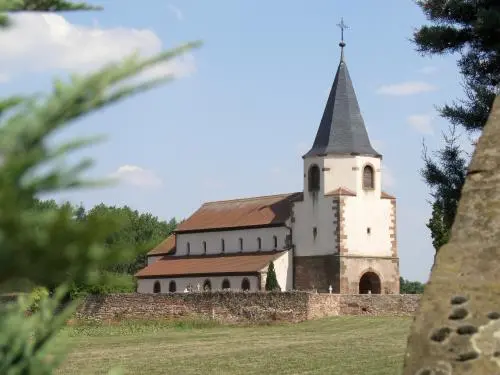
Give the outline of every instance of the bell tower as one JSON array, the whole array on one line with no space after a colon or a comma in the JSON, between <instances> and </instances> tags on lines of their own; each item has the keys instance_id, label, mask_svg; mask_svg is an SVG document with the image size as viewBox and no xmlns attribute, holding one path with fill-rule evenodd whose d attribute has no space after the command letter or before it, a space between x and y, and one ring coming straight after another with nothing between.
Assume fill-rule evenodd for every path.
<instances>
[{"instance_id":1,"label":"bell tower","mask_svg":"<svg viewBox=\"0 0 500 375\"><path fill-rule=\"evenodd\" d=\"M372 147L344 56L344 31L347 27L341 19L340 60L312 147L302 158L304 174L303 201L295 203L294 216L295 268L296 288L301 289L314 289L327 291L331 284L335 293L356 293L360 290L359 283L367 269L375 276L369 285L379 285L378 292L387 291L394 294L399 287L399 261L397 257L395 225L395 198L381 191L381 165L382 155Z\"/></svg>"},{"instance_id":2,"label":"bell tower","mask_svg":"<svg viewBox=\"0 0 500 375\"><path fill-rule=\"evenodd\" d=\"M342 20L338 26L341 28L341 41L339 45L341 49L340 60L331 90L311 149L303 156L304 162L304 171L306 175L304 191L318 188L316 184L311 186L310 182L317 183L317 169L313 166L317 165L320 170L319 186L324 195L341 187L357 192L362 186L363 175L367 176L366 183L370 172L373 184L371 188L380 192L380 176L376 174L380 171L380 161L382 157L371 145L344 56L344 49L346 45L343 36L347 26ZM326 173L336 169L337 173Z\"/></svg>"}]
</instances>

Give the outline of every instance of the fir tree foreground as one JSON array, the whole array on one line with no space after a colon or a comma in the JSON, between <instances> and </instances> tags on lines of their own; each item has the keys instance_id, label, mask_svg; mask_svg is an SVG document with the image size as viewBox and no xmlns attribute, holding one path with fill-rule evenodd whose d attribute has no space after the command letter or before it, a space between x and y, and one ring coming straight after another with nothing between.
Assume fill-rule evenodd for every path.
<instances>
[{"instance_id":1,"label":"fir tree foreground","mask_svg":"<svg viewBox=\"0 0 500 375\"><path fill-rule=\"evenodd\" d=\"M32 301L22 298L0 310L0 374L50 374L61 363L62 357L51 352L53 338L75 310L76 302L62 308L60 303L70 284L76 282L96 282L100 275L94 270L119 263L128 257L127 251L105 248L105 238L118 225L115 217L92 216L85 220L75 220L70 206L46 210L36 210L37 197L41 194L51 194L71 189L103 186L112 181L89 181L82 178L82 173L92 166L92 160L86 159L72 166L66 166L67 154L95 143L99 138L77 139L54 146L49 146L47 140L53 133L67 126L73 121L132 95L146 91L172 80L172 76L131 84L131 79L147 69L172 59L201 44L197 42L186 44L148 59L142 59L136 53L120 63L110 64L88 76L73 75L69 81L55 80L52 93L42 96L16 96L0 99L0 193L0 285L16 279L25 279L38 286L59 285L50 298L39 298L39 311L26 318L25 311ZM61 0L0 0L0 30L16 26L8 12L25 11L61 11L97 9L87 4Z\"/></svg>"},{"instance_id":2,"label":"fir tree foreground","mask_svg":"<svg viewBox=\"0 0 500 375\"><path fill-rule=\"evenodd\" d=\"M433 240L433 244L437 252L441 246L448 242L449 233L455 217L470 157L465 154L457 138L457 128L465 130L469 135L478 135L484 127L492 107L495 96L499 93L500 73L500 4L498 0L416 0L417 3L432 24L420 27L412 36L418 52L427 55L458 54L458 68L462 76L465 98L445 105L438 109L441 116L451 122L451 131L445 137L445 146L436 153L436 160L424 153L424 167L421 172L425 180L431 189L434 200L432 217L428 224Z\"/></svg>"}]
</instances>

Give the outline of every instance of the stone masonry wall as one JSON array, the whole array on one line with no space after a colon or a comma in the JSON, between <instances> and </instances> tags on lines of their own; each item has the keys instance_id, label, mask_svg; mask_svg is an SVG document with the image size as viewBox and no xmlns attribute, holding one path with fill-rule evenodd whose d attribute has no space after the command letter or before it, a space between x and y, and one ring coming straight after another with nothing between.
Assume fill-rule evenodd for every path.
<instances>
[{"instance_id":1,"label":"stone masonry wall","mask_svg":"<svg viewBox=\"0 0 500 375\"><path fill-rule=\"evenodd\" d=\"M145 319L155 319L197 316L232 323L244 321L287 321L294 322L307 320L307 309L308 295L304 293L288 292L266 293L222 292L202 293L148 294L128 294L94 295L87 297L77 311L77 318L87 318L100 320Z\"/></svg>"},{"instance_id":2,"label":"stone masonry wall","mask_svg":"<svg viewBox=\"0 0 500 375\"><path fill-rule=\"evenodd\" d=\"M376 295L360 294L352 295L330 294L310 294L308 304L308 308L307 319L313 319L331 316L357 315L380 316L413 316L417 311L420 300L420 295Z\"/></svg>"},{"instance_id":3,"label":"stone masonry wall","mask_svg":"<svg viewBox=\"0 0 500 375\"><path fill-rule=\"evenodd\" d=\"M92 319L108 321L128 319L134 320L141 319L158 319L195 316L209 318L228 323L277 321L296 322L329 316L348 315L395 316L412 316L417 311L420 295L346 295L300 292L267 293L263 292L252 293L236 292L212 292L214 293L162 294L127 294L97 295L89 296L78 309L76 317L80 319Z\"/></svg>"}]
</instances>

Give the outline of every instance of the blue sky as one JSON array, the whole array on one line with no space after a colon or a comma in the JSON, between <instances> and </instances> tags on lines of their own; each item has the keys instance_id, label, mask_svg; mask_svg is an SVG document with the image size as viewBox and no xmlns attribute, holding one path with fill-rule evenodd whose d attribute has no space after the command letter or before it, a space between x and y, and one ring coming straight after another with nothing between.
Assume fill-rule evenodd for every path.
<instances>
[{"instance_id":1,"label":"blue sky","mask_svg":"<svg viewBox=\"0 0 500 375\"><path fill-rule=\"evenodd\" d=\"M18 27L0 37L0 95L46 91L55 75L64 76L70 71L85 72L113 59L120 58L138 48L146 55L189 41L201 39L205 46L172 65L158 68L154 73L173 72L180 77L175 82L125 101L85 118L58 135L65 138L83 135L106 134L107 141L84 152L96 159L93 176L120 176L121 183L111 188L73 192L60 197L90 207L101 202L118 205L126 204L141 211L148 211L164 219L186 217L205 201L302 190L302 154L312 144L339 59L339 30L336 26L342 16L350 28L346 32L346 59L372 143L383 154L385 190L398 197L398 236L402 277L427 281L434 253L426 223L430 214L429 191L417 171L421 168L422 139L432 150L441 143L440 133L448 125L436 115L435 107L462 95L454 56L421 57L409 41L413 30L427 21L420 10L411 0L386 0L382 2L317 0L313 3L298 0L250 1L149 0L145 2L123 0L93 2L105 6L105 11L51 16L17 16Z\"/></svg>"}]
</instances>

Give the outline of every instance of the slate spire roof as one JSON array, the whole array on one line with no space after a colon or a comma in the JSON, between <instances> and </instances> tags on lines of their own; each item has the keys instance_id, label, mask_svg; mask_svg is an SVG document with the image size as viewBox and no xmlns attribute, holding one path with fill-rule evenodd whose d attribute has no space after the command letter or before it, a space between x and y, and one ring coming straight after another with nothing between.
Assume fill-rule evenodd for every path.
<instances>
[{"instance_id":1,"label":"slate spire roof","mask_svg":"<svg viewBox=\"0 0 500 375\"><path fill-rule=\"evenodd\" d=\"M344 48L345 44L343 40L339 44L341 48L341 58L316 136L312 147L303 157L310 157L328 154L361 155L378 157L382 156L371 145L348 70L344 57Z\"/></svg>"}]
</instances>

